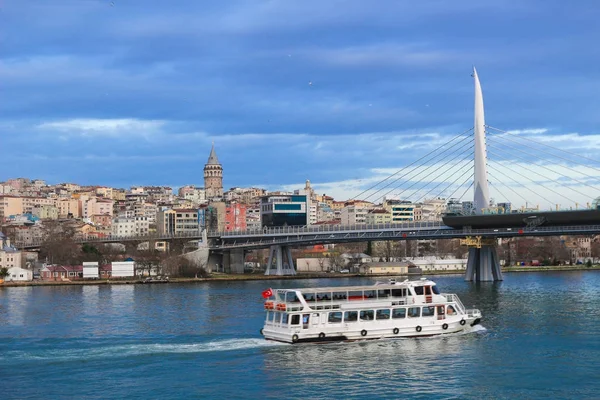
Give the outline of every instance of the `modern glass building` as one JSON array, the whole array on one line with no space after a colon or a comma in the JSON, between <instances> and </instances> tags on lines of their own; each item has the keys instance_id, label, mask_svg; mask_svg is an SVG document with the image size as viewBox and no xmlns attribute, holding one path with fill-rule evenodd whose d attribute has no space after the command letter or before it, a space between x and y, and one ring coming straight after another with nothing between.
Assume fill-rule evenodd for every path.
<instances>
[{"instance_id":1,"label":"modern glass building","mask_svg":"<svg viewBox=\"0 0 600 400\"><path fill-rule=\"evenodd\" d=\"M307 200L307 195L268 195L261 197L260 205L261 227L287 226L303 226L308 225Z\"/></svg>"}]
</instances>

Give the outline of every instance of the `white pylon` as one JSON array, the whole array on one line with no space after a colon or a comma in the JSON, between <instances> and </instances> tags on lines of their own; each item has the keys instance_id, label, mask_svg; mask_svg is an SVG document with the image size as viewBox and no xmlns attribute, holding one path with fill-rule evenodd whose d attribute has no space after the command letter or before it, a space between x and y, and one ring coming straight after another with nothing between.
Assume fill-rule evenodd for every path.
<instances>
[{"instance_id":1,"label":"white pylon","mask_svg":"<svg viewBox=\"0 0 600 400\"><path fill-rule=\"evenodd\" d=\"M487 156L485 136L485 124L483 98L482 94L481 85L475 67L473 67L473 74L475 86L475 96L474 119L475 143L474 174L474 208L476 214L482 214L484 209L489 207L489 193L487 177Z\"/></svg>"}]
</instances>

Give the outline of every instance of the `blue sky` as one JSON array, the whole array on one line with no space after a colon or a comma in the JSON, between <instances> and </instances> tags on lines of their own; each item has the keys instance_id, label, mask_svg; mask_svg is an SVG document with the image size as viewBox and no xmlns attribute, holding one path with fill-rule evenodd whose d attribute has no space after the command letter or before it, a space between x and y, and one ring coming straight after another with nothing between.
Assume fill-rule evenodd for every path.
<instances>
[{"instance_id":1,"label":"blue sky","mask_svg":"<svg viewBox=\"0 0 600 400\"><path fill-rule=\"evenodd\" d=\"M600 147L600 87L599 6L596 1L565 2L556 0L532 1L425 1L382 0L375 2L330 0L233 1L71 0L4 0L0 6L0 180L22 176L45 179L51 183L68 181L122 187L139 184L177 186L202 183L202 169L213 141L225 171L224 186L262 186L270 189L297 188L308 178L318 190L342 198L352 198L370 183L402 167L473 125L473 85L470 66L476 65L483 86L487 123L595 159ZM582 203L598 195L588 186L576 199ZM518 164L509 154L497 152L497 161Z\"/></svg>"}]
</instances>

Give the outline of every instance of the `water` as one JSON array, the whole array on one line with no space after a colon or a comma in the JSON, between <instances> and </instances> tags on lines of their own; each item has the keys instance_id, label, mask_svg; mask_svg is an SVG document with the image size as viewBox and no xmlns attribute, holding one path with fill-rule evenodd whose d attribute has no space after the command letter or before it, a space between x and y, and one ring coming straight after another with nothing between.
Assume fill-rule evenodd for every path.
<instances>
[{"instance_id":1,"label":"water","mask_svg":"<svg viewBox=\"0 0 600 400\"><path fill-rule=\"evenodd\" d=\"M467 307L475 305L483 311L483 324L466 333L434 338L389 340L319 345L290 345L267 342L259 336L263 315L261 292L267 287L335 286L372 283L370 279L357 278L260 282L212 282L192 284L0 288L0 391L2 399L51 398L138 398L142 399L195 398L349 398L390 399L406 398L449 399L482 398L600 398L600 382L597 378L600 365L600 272L506 273L504 283L466 284L460 276L435 277L443 292L456 292Z\"/></svg>"}]
</instances>

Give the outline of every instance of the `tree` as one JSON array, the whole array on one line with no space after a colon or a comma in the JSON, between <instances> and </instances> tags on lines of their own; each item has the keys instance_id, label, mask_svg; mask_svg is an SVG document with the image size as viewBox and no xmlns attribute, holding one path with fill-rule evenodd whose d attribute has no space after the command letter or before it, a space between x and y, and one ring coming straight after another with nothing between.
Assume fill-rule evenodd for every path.
<instances>
[{"instance_id":1,"label":"tree","mask_svg":"<svg viewBox=\"0 0 600 400\"><path fill-rule=\"evenodd\" d=\"M8 268L4 267L2 268L0 268L0 279L4 279L9 275Z\"/></svg>"},{"instance_id":2,"label":"tree","mask_svg":"<svg viewBox=\"0 0 600 400\"><path fill-rule=\"evenodd\" d=\"M161 263L164 259L164 254L157 250L153 249L145 249L141 250L137 250L135 257L136 273L140 272L142 276L147 274L149 277L154 269L156 271L157 275L161 275L162 269Z\"/></svg>"},{"instance_id":3,"label":"tree","mask_svg":"<svg viewBox=\"0 0 600 400\"><path fill-rule=\"evenodd\" d=\"M373 254L373 248L372 243L373 242L369 241L367 243L367 249L365 250L365 254L372 256Z\"/></svg>"},{"instance_id":4,"label":"tree","mask_svg":"<svg viewBox=\"0 0 600 400\"><path fill-rule=\"evenodd\" d=\"M600 258L600 238L599 236L596 240L591 243L591 256L596 263L597 263L599 258Z\"/></svg>"},{"instance_id":5,"label":"tree","mask_svg":"<svg viewBox=\"0 0 600 400\"><path fill-rule=\"evenodd\" d=\"M344 266L344 259L341 255L340 253L335 252L331 252L329 253L328 254L329 266L332 270L337 271L340 267Z\"/></svg>"},{"instance_id":6,"label":"tree","mask_svg":"<svg viewBox=\"0 0 600 400\"><path fill-rule=\"evenodd\" d=\"M321 272L324 272L326 262L326 258L322 257L317 258L318 262ZM309 265L309 263L307 260L307 265Z\"/></svg>"},{"instance_id":7,"label":"tree","mask_svg":"<svg viewBox=\"0 0 600 400\"><path fill-rule=\"evenodd\" d=\"M200 260L191 260L184 256L176 256L168 259L163 262L164 266L164 271L171 276L180 277L187 277L204 278L209 276L205 263Z\"/></svg>"},{"instance_id":8,"label":"tree","mask_svg":"<svg viewBox=\"0 0 600 400\"><path fill-rule=\"evenodd\" d=\"M43 228L43 241L40 247L40 258L45 259L51 264L68 265L79 263L81 255L81 248L75 241L75 230L72 225L64 223L62 224L58 221L45 221Z\"/></svg>"},{"instance_id":9,"label":"tree","mask_svg":"<svg viewBox=\"0 0 600 400\"><path fill-rule=\"evenodd\" d=\"M87 262L93 261L100 262L104 259L101 253L98 249L98 248L92 245L86 243L81 247L82 255L81 259L82 261Z\"/></svg>"}]
</instances>

